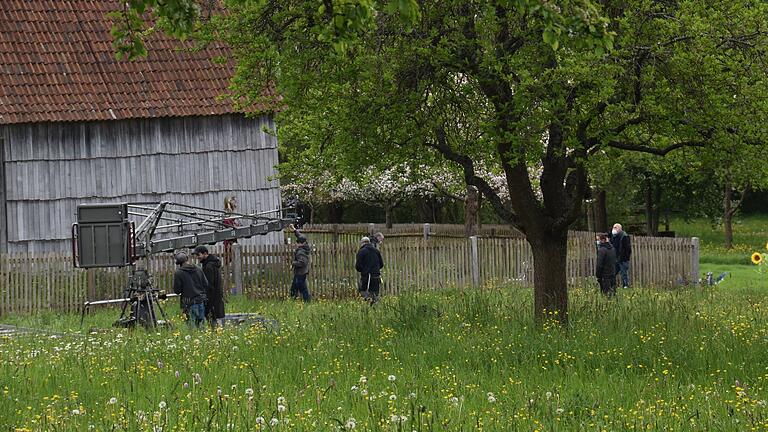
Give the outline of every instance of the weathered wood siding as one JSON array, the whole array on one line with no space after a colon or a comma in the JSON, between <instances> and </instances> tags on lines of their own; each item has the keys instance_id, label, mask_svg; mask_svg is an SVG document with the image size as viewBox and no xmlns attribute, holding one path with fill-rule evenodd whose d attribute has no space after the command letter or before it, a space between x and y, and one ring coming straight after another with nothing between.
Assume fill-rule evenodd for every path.
<instances>
[{"instance_id":1,"label":"weathered wood siding","mask_svg":"<svg viewBox=\"0 0 768 432\"><path fill-rule=\"evenodd\" d=\"M4 139L5 194L7 214L7 252L65 251L69 246L70 228L75 219L76 206L83 203L169 201L198 206L222 209L225 196L232 194L237 196L240 212L261 211L280 207L279 183L273 179L277 162L277 139L264 130L274 130L274 125L269 116L251 120L240 115L141 119L96 122L20 124L0 126L0 139ZM267 236L246 240L245 244L268 244L281 242L281 235L274 233Z\"/></svg>"}]
</instances>

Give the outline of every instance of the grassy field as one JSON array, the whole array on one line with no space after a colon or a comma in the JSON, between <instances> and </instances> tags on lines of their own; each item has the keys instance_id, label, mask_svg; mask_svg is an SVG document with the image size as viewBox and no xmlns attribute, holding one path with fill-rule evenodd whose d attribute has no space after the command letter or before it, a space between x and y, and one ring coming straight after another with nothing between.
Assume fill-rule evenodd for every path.
<instances>
[{"instance_id":1,"label":"grassy field","mask_svg":"<svg viewBox=\"0 0 768 432\"><path fill-rule=\"evenodd\" d=\"M374 308L356 301L302 303L285 301L260 302L234 297L227 311L256 312L281 323L278 330L242 326L191 333L179 319L177 302L167 304L175 328L151 333L108 328L117 312L103 309L88 316L82 329L78 316L47 313L23 317L3 317L3 323L50 331L46 333L0 338L0 431L242 431L265 430L461 431L662 430L717 431L768 430L768 284L748 258L753 249L763 251L768 232L757 218L737 225L737 249L727 252L716 246L717 236L707 224L675 224L678 233L702 238L702 272L730 273L718 286L659 291L640 287L620 291L617 300L603 299L594 287L571 291L571 324L567 331L548 323L539 328L531 326L531 290L514 287L491 287L479 292L431 292L387 298Z\"/></svg>"},{"instance_id":2,"label":"grassy field","mask_svg":"<svg viewBox=\"0 0 768 432\"><path fill-rule=\"evenodd\" d=\"M717 288L676 291L622 290L617 301L604 300L592 290L575 290L572 295L572 326L567 332L548 324L539 329L530 327L531 291L512 287L478 292L431 293L387 298L374 309L358 302L319 302L308 305L292 302L241 303L237 305L281 321L279 333L254 327L190 333L182 326L158 332L108 330L91 335L77 330L77 316L17 319L16 324L73 330L73 334L15 337L0 341L0 430L116 430L125 431L216 430L372 430L376 431L501 430L760 430L768 428L768 369L764 360L768 345L768 303L760 288ZM114 317L105 310L89 318L89 322L106 323Z\"/></svg>"}]
</instances>

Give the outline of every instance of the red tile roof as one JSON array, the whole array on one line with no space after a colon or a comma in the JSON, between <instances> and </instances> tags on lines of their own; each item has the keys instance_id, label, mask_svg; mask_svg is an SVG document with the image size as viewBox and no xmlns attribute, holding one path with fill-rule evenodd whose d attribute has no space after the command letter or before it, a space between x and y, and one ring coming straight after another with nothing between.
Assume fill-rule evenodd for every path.
<instances>
[{"instance_id":1,"label":"red tile roof","mask_svg":"<svg viewBox=\"0 0 768 432\"><path fill-rule=\"evenodd\" d=\"M227 49L220 47L210 47L198 52L185 51L181 43L161 34L154 34L147 43L148 57L132 60L116 60L110 32L111 22L104 15L121 8L120 0L0 0L0 124L32 122L104 120L134 118L224 114L236 112L230 100L220 96L226 94L233 68L233 62L216 63L215 58L229 58ZM256 112L264 107L253 107Z\"/></svg>"}]
</instances>

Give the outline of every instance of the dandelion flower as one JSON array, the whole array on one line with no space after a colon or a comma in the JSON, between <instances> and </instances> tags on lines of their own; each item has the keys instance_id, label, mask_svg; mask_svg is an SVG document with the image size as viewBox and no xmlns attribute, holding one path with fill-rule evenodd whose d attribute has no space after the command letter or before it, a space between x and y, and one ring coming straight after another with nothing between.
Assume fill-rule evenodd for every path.
<instances>
[{"instance_id":1,"label":"dandelion flower","mask_svg":"<svg viewBox=\"0 0 768 432\"><path fill-rule=\"evenodd\" d=\"M396 376L394 375L390 375L389 374L388 379L390 382L394 382L396 380Z\"/></svg>"},{"instance_id":2,"label":"dandelion flower","mask_svg":"<svg viewBox=\"0 0 768 432\"><path fill-rule=\"evenodd\" d=\"M277 408L278 412L282 412L281 413L286 411L286 406L281 404L277 406Z\"/></svg>"},{"instance_id":3,"label":"dandelion flower","mask_svg":"<svg viewBox=\"0 0 768 432\"><path fill-rule=\"evenodd\" d=\"M160 410L164 410L167 406L166 402L164 401L160 401L158 405Z\"/></svg>"},{"instance_id":4,"label":"dandelion flower","mask_svg":"<svg viewBox=\"0 0 768 432\"><path fill-rule=\"evenodd\" d=\"M284 405L286 402L286 401L285 397L281 396L280 395L277 399L277 403L280 405Z\"/></svg>"},{"instance_id":5,"label":"dandelion flower","mask_svg":"<svg viewBox=\"0 0 768 432\"><path fill-rule=\"evenodd\" d=\"M361 395L363 396L367 396L368 394L368 390L364 389L363 388L360 392Z\"/></svg>"},{"instance_id":6,"label":"dandelion flower","mask_svg":"<svg viewBox=\"0 0 768 432\"><path fill-rule=\"evenodd\" d=\"M276 418L271 418L269 425L273 427L278 425L279 424L279 420Z\"/></svg>"},{"instance_id":7,"label":"dandelion flower","mask_svg":"<svg viewBox=\"0 0 768 432\"><path fill-rule=\"evenodd\" d=\"M392 423L399 423L400 419L400 416L396 414L393 414L390 419Z\"/></svg>"},{"instance_id":8,"label":"dandelion flower","mask_svg":"<svg viewBox=\"0 0 768 432\"><path fill-rule=\"evenodd\" d=\"M393 394L389 396L389 400L394 401L398 398L397 397L395 394Z\"/></svg>"},{"instance_id":9,"label":"dandelion flower","mask_svg":"<svg viewBox=\"0 0 768 432\"><path fill-rule=\"evenodd\" d=\"M565 411L564 410L563 408L557 408L556 410L556 414L560 415L561 414Z\"/></svg>"},{"instance_id":10,"label":"dandelion flower","mask_svg":"<svg viewBox=\"0 0 768 432\"><path fill-rule=\"evenodd\" d=\"M348 419L345 425L345 427L347 430L351 430L355 429L356 425L356 420L353 418L349 418L351 419Z\"/></svg>"},{"instance_id":11,"label":"dandelion flower","mask_svg":"<svg viewBox=\"0 0 768 432\"><path fill-rule=\"evenodd\" d=\"M545 393L545 395L546 399L550 399L552 397L552 393L548 391L548 392Z\"/></svg>"},{"instance_id":12,"label":"dandelion flower","mask_svg":"<svg viewBox=\"0 0 768 432\"><path fill-rule=\"evenodd\" d=\"M72 415L80 415L81 413L79 409L74 409L71 411Z\"/></svg>"},{"instance_id":13,"label":"dandelion flower","mask_svg":"<svg viewBox=\"0 0 768 432\"><path fill-rule=\"evenodd\" d=\"M115 404L117 403L117 399L114 397L110 398L110 399L108 403L111 405Z\"/></svg>"},{"instance_id":14,"label":"dandelion flower","mask_svg":"<svg viewBox=\"0 0 768 432\"><path fill-rule=\"evenodd\" d=\"M265 423L265 418L260 416L255 419L255 423L260 425Z\"/></svg>"},{"instance_id":15,"label":"dandelion flower","mask_svg":"<svg viewBox=\"0 0 768 432\"><path fill-rule=\"evenodd\" d=\"M757 252L754 252L751 256L751 260L753 264L758 265L762 263L763 259L763 255Z\"/></svg>"},{"instance_id":16,"label":"dandelion flower","mask_svg":"<svg viewBox=\"0 0 768 432\"><path fill-rule=\"evenodd\" d=\"M487 398L488 402L491 403L495 403L496 401L496 399L494 395L493 394L489 394Z\"/></svg>"},{"instance_id":17,"label":"dandelion flower","mask_svg":"<svg viewBox=\"0 0 768 432\"><path fill-rule=\"evenodd\" d=\"M245 391L245 394L250 397L251 396L253 396L254 392L255 391L251 388L247 388Z\"/></svg>"}]
</instances>

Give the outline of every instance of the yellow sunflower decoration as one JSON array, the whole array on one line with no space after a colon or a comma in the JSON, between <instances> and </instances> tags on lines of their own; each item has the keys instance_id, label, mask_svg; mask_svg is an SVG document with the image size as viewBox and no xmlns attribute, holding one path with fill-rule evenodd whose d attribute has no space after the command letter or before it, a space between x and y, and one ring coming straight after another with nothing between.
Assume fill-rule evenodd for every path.
<instances>
[{"instance_id":1,"label":"yellow sunflower decoration","mask_svg":"<svg viewBox=\"0 0 768 432\"><path fill-rule=\"evenodd\" d=\"M758 265L762 263L764 258L763 255L758 252L754 252L751 256L751 260L753 264Z\"/></svg>"}]
</instances>

